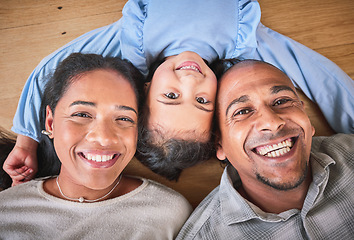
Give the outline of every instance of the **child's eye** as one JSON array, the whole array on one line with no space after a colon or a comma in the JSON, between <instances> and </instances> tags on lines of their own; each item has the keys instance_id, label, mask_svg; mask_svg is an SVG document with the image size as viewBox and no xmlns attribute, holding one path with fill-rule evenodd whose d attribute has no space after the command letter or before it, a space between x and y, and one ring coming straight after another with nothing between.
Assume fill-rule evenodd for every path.
<instances>
[{"instance_id":1,"label":"child's eye","mask_svg":"<svg viewBox=\"0 0 354 240\"><path fill-rule=\"evenodd\" d=\"M179 94L172 92L168 92L170 93L163 94L168 98L173 99L177 99L179 96Z\"/></svg>"},{"instance_id":2,"label":"child's eye","mask_svg":"<svg viewBox=\"0 0 354 240\"><path fill-rule=\"evenodd\" d=\"M210 102L205 98L203 97L196 97L196 101L201 104L206 104Z\"/></svg>"}]
</instances>

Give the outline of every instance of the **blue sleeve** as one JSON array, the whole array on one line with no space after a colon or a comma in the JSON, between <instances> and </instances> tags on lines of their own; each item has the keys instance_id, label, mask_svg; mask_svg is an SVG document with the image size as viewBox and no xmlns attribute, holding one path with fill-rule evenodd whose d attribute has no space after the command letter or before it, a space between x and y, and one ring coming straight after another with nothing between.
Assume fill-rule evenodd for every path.
<instances>
[{"instance_id":1,"label":"blue sleeve","mask_svg":"<svg viewBox=\"0 0 354 240\"><path fill-rule=\"evenodd\" d=\"M148 0L129 0L125 5L122 12L124 16L118 21L111 24L91 31L70 42L53 53L43 59L31 74L26 83L22 92L13 122L12 132L30 137L38 142L41 137L41 127L39 121L39 113L43 91L49 75L53 73L57 65L69 55L74 52L90 53L99 54L106 56L118 57L128 60L134 64L142 73L146 74L147 70L145 56L142 47L143 34L142 27L146 16L145 11L148 4Z\"/></svg>"},{"instance_id":2,"label":"blue sleeve","mask_svg":"<svg viewBox=\"0 0 354 240\"><path fill-rule=\"evenodd\" d=\"M256 35L258 44L257 49L258 58L276 66L286 73L293 81L296 87L300 88L304 92L306 96L318 105L330 125L336 132L349 133L354 133L354 81L343 71L335 64L328 59L303 45L270 29L260 24L257 30Z\"/></svg>"},{"instance_id":3,"label":"blue sleeve","mask_svg":"<svg viewBox=\"0 0 354 240\"><path fill-rule=\"evenodd\" d=\"M15 115L12 129L15 133L27 136L39 142L40 138L39 113L43 90L48 78L54 71L59 62L60 62L73 52L93 53L112 56L121 56L120 30L120 20L112 24L89 32L72 41L48 56L44 58L31 74L26 83L22 92Z\"/></svg>"}]
</instances>

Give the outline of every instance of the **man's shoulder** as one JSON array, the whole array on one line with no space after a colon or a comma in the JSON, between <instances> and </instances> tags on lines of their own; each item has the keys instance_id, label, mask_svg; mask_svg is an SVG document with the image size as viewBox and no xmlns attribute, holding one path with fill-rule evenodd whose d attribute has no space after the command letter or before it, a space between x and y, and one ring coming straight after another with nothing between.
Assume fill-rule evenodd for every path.
<instances>
[{"instance_id":1,"label":"man's shoulder","mask_svg":"<svg viewBox=\"0 0 354 240\"><path fill-rule=\"evenodd\" d=\"M340 133L330 136L326 137L326 136L313 137L312 146L312 151L315 152L319 152L327 154L331 156L337 156L338 154L345 158L349 159L349 158L353 159L354 153L354 134L346 134Z\"/></svg>"},{"instance_id":2,"label":"man's shoulder","mask_svg":"<svg viewBox=\"0 0 354 240\"><path fill-rule=\"evenodd\" d=\"M219 188L221 186L218 186L204 198L202 202L198 205L184 225L176 239L194 239L196 235L200 232L205 224L209 221L211 217L221 217L220 211Z\"/></svg>"}]
</instances>

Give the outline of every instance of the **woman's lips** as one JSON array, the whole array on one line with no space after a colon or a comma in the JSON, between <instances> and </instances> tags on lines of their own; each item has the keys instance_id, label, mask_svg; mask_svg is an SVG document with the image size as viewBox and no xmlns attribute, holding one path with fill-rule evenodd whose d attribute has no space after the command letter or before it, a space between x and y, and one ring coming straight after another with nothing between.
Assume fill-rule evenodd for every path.
<instances>
[{"instance_id":1,"label":"woman's lips","mask_svg":"<svg viewBox=\"0 0 354 240\"><path fill-rule=\"evenodd\" d=\"M96 168L108 168L114 165L120 156L120 153L116 153L106 154L108 153L103 154L91 153L87 153L79 152L78 155L83 161L91 166L91 167Z\"/></svg>"}]
</instances>

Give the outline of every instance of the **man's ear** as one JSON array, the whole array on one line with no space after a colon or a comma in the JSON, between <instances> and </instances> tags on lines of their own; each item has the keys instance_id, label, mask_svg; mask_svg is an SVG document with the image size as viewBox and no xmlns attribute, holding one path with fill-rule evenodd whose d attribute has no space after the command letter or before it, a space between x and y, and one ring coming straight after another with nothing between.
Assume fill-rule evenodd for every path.
<instances>
[{"instance_id":1,"label":"man's ear","mask_svg":"<svg viewBox=\"0 0 354 240\"><path fill-rule=\"evenodd\" d=\"M45 126L46 132L47 130L50 134L51 133L48 137L52 139L53 139L54 135L53 137L53 113L50 107L47 104L46 111L46 115Z\"/></svg>"},{"instance_id":2,"label":"man's ear","mask_svg":"<svg viewBox=\"0 0 354 240\"><path fill-rule=\"evenodd\" d=\"M312 131L312 135L313 137L315 133L315 129L313 125L311 123ZM305 102L303 101L301 101L302 108L304 109L304 112L305 110ZM309 119L309 117L306 112L305 112L306 114L308 117Z\"/></svg>"},{"instance_id":3,"label":"man's ear","mask_svg":"<svg viewBox=\"0 0 354 240\"><path fill-rule=\"evenodd\" d=\"M219 140L216 146L217 150L216 148L216 154L217 158L221 161L226 160L227 157L226 156L225 152L223 150L222 145L220 141Z\"/></svg>"}]
</instances>

